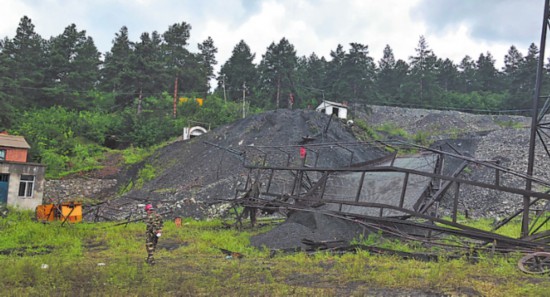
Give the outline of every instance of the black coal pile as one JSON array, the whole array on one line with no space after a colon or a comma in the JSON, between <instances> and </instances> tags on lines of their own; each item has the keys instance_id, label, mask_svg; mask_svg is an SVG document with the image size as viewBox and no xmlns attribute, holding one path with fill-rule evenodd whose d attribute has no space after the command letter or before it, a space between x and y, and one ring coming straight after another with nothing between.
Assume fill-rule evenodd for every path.
<instances>
[{"instance_id":1,"label":"black coal pile","mask_svg":"<svg viewBox=\"0 0 550 297\"><path fill-rule=\"evenodd\" d=\"M237 189L243 189L249 172L243 167L244 152L254 147L269 146L295 146L303 144L306 139L308 143L352 143L358 141L344 121L312 110L285 110L272 111L250 116L231 124L219 127L201 136L184 141L177 141L159 150L145 161L126 172L127 177L120 180L123 185L133 185L133 189L117 200L117 207L120 211L120 219L139 204L146 200L156 205L160 212L165 213L169 216L193 217L198 219L219 215L227 211L228 204L219 204L220 200L234 199L238 194ZM354 163L378 158L386 154L378 148L357 146L352 149ZM339 165L349 161L350 151L341 150L324 156L325 160L318 160L326 165ZM154 179L146 181L143 177L143 169L145 164L149 164L154 170ZM291 153L300 154L297 149Z\"/></svg>"},{"instance_id":2,"label":"black coal pile","mask_svg":"<svg viewBox=\"0 0 550 297\"><path fill-rule=\"evenodd\" d=\"M360 225L352 222L318 213L314 212L305 212L300 211L290 214L286 221L266 233L251 237L251 245L260 248L265 248L277 250L300 249L304 250L311 249L313 246L303 243L308 241L318 243L322 242L346 244L355 239L366 235L368 231Z\"/></svg>"}]
</instances>

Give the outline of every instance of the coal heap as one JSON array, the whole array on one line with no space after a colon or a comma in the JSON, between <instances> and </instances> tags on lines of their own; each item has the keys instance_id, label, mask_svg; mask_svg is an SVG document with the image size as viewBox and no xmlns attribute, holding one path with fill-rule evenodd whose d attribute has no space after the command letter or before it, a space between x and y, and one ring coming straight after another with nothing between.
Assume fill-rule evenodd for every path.
<instances>
[{"instance_id":1,"label":"coal heap","mask_svg":"<svg viewBox=\"0 0 550 297\"><path fill-rule=\"evenodd\" d=\"M266 248L275 250L298 249L306 250L312 247L304 243L304 239L314 242L335 242L348 243L354 239L362 235L366 237L367 230L360 225L352 222L318 213L314 212L295 212L290 214L287 220L266 233L251 237L251 245L260 248Z\"/></svg>"},{"instance_id":2,"label":"coal heap","mask_svg":"<svg viewBox=\"0 0 550 297\"><path fill-rule=\"evenodd\" d=\"M219 127L201 136L188 140L175 142L157 151L150 158L128 170L120 182L134 185L133 189L117 200L118 207L120 219L144 200L155 203L160 212L166 213L170 212L169 216L193 217L201 219L224 211L223 207L216 207L218 201L236 198L238 188L243 188L248 172L243 166L244 151L249 147L270 146L294 146L303 143L305 138L310 143L328 143L333 142L348 143L357 141L350 127L342 120L311 110L296 110L280 109L250 116L227 125ZM381 149L357 146L353 152L355 160L364 161L381 157L385 154ZM349 159L349 152L341 151L331 155L329 160L322 160L327 164L337 164ZM150 164L155 169L155 178L149 181L144 181L139 172L145 164ZM296 149L296 155L300 154Z\"/></svg>"}]
</instances>

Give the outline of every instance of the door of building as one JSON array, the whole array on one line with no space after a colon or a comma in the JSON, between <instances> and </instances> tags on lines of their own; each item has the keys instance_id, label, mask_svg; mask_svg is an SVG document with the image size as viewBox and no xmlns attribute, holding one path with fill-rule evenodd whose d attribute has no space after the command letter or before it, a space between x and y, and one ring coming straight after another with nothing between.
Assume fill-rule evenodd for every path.
<instances>
[{"instance_id":1,"label":"door of building","mask_svg":"<svg viewBox=\"0 0 550 297\"><path fill-rule=\"evenodd\" d=\"M9 179L9 174L0 174L0 203L2 203L6 204L7 202L8 189Z\"/></svg>"}]
</instances>

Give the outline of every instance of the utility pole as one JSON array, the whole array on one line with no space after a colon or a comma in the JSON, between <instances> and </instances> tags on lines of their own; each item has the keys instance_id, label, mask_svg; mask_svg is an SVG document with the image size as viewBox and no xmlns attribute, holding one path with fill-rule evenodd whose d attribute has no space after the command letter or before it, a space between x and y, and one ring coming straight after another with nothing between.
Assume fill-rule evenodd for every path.
<instances>
[{"instance_id":1,"label":"utility pole","mask_svg":"<svg viewBox=\"0 0 550 297\"><path fill-rule=\"evenodd\" d=\"M139 95L138 99L138 103L137 112L138 115L141 114L142 110L142 87L140 87Z\"/></svg>"},{"instance_id":2,"label":"utility pole","mask_svg":"<svg viewBox=\"0 0 550 297\"><path fill-rule=\"evenodd\" d=\"M174 91L173 108L173 117L176 118L177 106L177 98L178 82L178 78L176 75L175 82Z\"/></svg>"},{"instance_id":3,"label":"utility pole","mask_svg":"<svg viewBox=\"0 0 550 297\"><path fill-rule=\"evenodd\" d=\"M279 109L280 93L281 81L279 77L277 77L277 84L276 101L276 109Z\"/></svg>"},{"instance_id":4,"label":"utility pole","mask_svg":"<svg viewBox=\"0 0 550 297\"><path fill-rule=\"evenodd\" d=\"M242 85L243 93L243 105L242 109L243 115L243 119L244 119L246 115L245 110L245 105L246 89L246 82L243 82L243 87Z\"/></svg>"},{"instance_id":5,"label":"utility pole","mask_svg":"<svg viewBox=\"0 0 550 297\"><path fill-rule=\"evenodd\" d=\"M223 74L222 77L222 85L224 98L224 102L226 105L226 93L225 78L225 74Z\"/></svg>"}]
</instances>

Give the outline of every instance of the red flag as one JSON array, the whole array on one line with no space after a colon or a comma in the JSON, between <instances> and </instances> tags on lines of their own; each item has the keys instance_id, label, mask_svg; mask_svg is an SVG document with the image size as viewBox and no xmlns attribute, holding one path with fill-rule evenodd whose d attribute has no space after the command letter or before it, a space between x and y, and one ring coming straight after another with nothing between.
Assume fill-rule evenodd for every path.
<instances>
[{"instance_id":1,"label":"red flag","mask_svg":"<svg viewBox=\"0 0 550 297\"><path fill-rule=\"evenodd\" d=\"M303 147L300 147L300 156L302 159L306 157L307 152L305 148L306 147L301 146Z\"/></svg>"}]
</instances>

